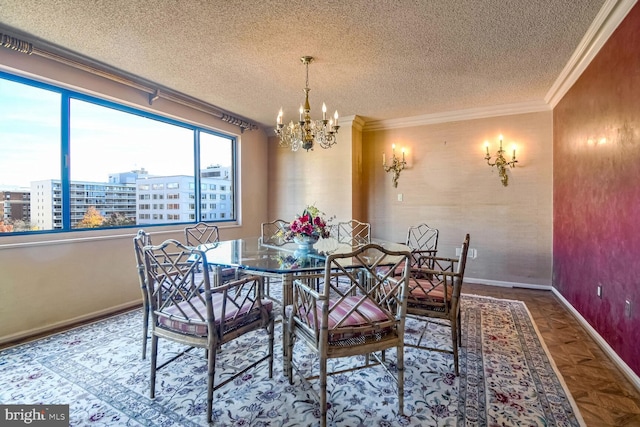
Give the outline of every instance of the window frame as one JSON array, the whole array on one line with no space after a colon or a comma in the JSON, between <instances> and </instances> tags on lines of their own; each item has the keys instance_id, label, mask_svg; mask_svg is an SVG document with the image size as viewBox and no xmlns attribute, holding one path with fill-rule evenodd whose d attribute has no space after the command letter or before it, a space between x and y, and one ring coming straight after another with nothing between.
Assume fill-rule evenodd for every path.
<instances>
[{"instance_id":1,"label":"window frame","mask_svg":"<svg viewBox=\"0 0 640 427\"><path fill-rule=\"evenodd\" d=\"M238 136L191 122L183 121L147 111L141 108L87 94L51 83L47 83L0 70L0 79L22 84L60 94L60 168L62 224L62 228L57 229L20 231L0 233L0 237L13 236L51 234L73 232L97 232L107 230L147 227L158 227L197 223L203 212L199 203L195 203L195 209L186 213L185 217L191 218L177 222L164 219L166 222L159 224L152 223L90 228L71 228L71 204L72 200L71 193L70 166L72 159L70 149L71 118L70 114L71 100L74 99L94 104L101 107L108 108L190 130L193 134L194 196L194 200L201 200L202 193L200 151L200 135L204 133L218 137L228 139L231 146L230 186L233 193L232 212L231 217L222 221L218 220L209 222L237 224L239 215L239 168L237 152L238 148ZM133 202L138 206L140 201L137 197ZM169 189L168 183L164 186Z\"/></svg>"}]
</instances>

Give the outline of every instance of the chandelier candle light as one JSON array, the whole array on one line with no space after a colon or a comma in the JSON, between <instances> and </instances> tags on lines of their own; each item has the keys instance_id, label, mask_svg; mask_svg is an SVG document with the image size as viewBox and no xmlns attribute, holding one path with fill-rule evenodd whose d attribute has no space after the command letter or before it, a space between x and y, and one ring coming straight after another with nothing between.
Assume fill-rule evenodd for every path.
<instances>
[{"instance_id":1,"label":"chandelier candle light","mask_svg":"<svg viewBox=\"0 0 640 427\"><path fill-rule=\"evenodd\" d=\"M489 142L485 140L485 146L486 152L485 159L490 167L496 166L500 178L503 186L507 186L508 182L507 167L514 168L516 163L519 162L516 159L516 147L514 143L513 147L512 158L510 161L506 160L503 154L505 153L502 146L503 138L502 134L499 137L499 149L496 154L496 160L492 163L490 162L491 156L489 152Z\"/></svg>"},{"instance_id":2,"label":"chandelier candle light","mask_svg":"<svg viewBox=\"0 0 640 427\"><path fill-rule=\"evenodd\" d=\"M296 151L300 148L311 151L316 143L323 148L329 148L336 143L336 135L339 129L338 122L338 112L335 110L334 119L327 120L326 109L324 102L322 108L322 120L312 120L310 115L309 92L309 76L308 69L310 64L314 58L310 56L302 56L301 61L306 67L306 84L304 89L305 95L304 107L300 105L299 116L299 121L295 124L292 120L286 127L283 122L283 110L281 108L277 117L277 123L275 131L280 139L280 146L285 147L290 147L292 151Z\"/></svg>"},{"instance_id":3,"label":"chandelier candle light","mask_svg":"<svg viewBox=\"0 0 640 427\"><path fill-rule=\"evenodd\" d=\"M392 160L391 164L387 166L386 161L386 156L383 152L383 167L386 173L393 171L392 182L393 180L393 186L397 188L399 176L401 171L405 168L406 164L405 157L405 150L406 149L402 148L402 161L395 155L395 144L392 144Z\"/></svg>"}]
</instances>

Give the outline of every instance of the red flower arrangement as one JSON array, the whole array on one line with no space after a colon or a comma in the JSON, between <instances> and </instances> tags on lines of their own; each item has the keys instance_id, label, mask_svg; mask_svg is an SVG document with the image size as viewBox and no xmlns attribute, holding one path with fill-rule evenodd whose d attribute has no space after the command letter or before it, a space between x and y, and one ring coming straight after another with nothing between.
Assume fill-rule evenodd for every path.
<instances>
[{"instance_id":1,"label":"red flower arrangement","mask_svg":"<svg viewBox=\"0 0 640 427\"><path fill-rule=\"evenodd\" d=\"M289 225L288 229L284 232L283 237L285 240L290 241L297 237L305 236L306 237L325 238L329 237L329 230L328 221L322 218L323 212L319 211L315 206L311 205L306 207L302 214L302 215L296 217Z\"/></svg>"}]
</instances>

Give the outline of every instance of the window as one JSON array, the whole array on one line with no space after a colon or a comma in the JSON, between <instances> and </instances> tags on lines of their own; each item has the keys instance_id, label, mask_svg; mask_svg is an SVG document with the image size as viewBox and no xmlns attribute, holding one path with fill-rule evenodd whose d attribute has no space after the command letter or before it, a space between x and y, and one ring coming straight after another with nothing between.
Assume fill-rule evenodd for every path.
<instances>
[{"instance_id":1,"label":"window","mask_svg":"<svg viewBox=\"0 0 640 427\"><path fill-rule=\"evenodd\" d=\"M174 210L171 218L164 212L149 213L140 211L150 210L152 205L143 201L165 199L164 191L168 189L166 199L208 199L203 190L234 188L235 166L235 138L204 129L195 125L151 113L0 71L0 153L0 182L29 191L30 196L24 199L30 205L22 219L0 217L0 221L13 226L9 233L27 233L77 229L134 226L142 224L161 224L163 220L194 220L202 216L200 204L167 204L167 210ZM236 217L234 202L228 205L225 218L232 220ZM234 193L224 190L225 195L235 201ZM154 209L164 211L164 204L154 204ZM197 166L201 175L193 176ZM189 192L180 193L180 189L193 189Z\"/></svg>"},{"instance_id":2,"label":"window","mask_svg":"<svg viewBox=\"0 0 640 427\"><path fill-rule=\"evenodd\" d=\"M60 191L56 191L52 182L61 182L60 161L60 121L54 120L61 115L61 94L46 89L29 86L0 78L0 121L0 183L18 187L22 190L36 194L36 190L40 189L39 195L46 193L50 198L61 197ZM35 228L42 230L51 230L55 228L54 220L62 218L62 208L45 210L44 206L39 210L32 207L30 216L19 221L0 219L12 227L12 232L25 232ZM44 197L38 199L45 203Z\"/></svg>"}]
</instances>

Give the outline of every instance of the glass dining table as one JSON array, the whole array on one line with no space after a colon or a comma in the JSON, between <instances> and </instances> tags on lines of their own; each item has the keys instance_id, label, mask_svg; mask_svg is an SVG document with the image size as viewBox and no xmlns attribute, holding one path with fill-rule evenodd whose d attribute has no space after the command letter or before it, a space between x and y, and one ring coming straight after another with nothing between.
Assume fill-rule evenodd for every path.
<instances>
[{"instance_id":1,"label":"glass dining table","mask_svg":"<svg viewBox=\"0 0 640 427\"><path fill-rule=\"evenodd\" d=\"M345 253L353 251L358 247L338 242L335 238L320 239L314 246L313 251L304 251L299 249L298 245L292 242L278 246L270 244L263 244L259 236L199 245L199 249L205 250L208 265L222 268L227 267L237 268L247 273L268 277L281 277L282 294L281 307L283 316L286 305L292 304L293 279L294 275L324 271L327 256L333 253ZM398 251L410 251L409 247L403 244L377 239L371 239L371 243L377 244L386 249Z\"/></svg>"},{"instance_id":2,"label":"glass dining table","mask_svg":"<svg viewBox=\"0 0 640 427\"><path fill-rule=\"evenodd\" d=\"M225 241L200 245L198 248L205 251L208 265L217 269L220 276L222 268L229 267L237 268L248 274L258 275L267 278L277 277L281 279L280 283L271 280L267 281L269 287L281 285L282 295L280 301L282 318L284 320L286 307L293 303L293 283L295 275L324 272L327 256L333 253L346 253L354 251L358 247L338 242L335 238L320 239L314 246L313 251L303 251L293 242L279 246L268 244L263 244L260 237L250 237L241 239ZM410 251L409 247L403 244L376 239L371 239L371 243L377 244L388 250L401 251ZM354 267L358 266L354 259ZM285 344L283 334L283 349ZM282 371L286 372L285 366Z\"/></svg>"}]
</instances>

